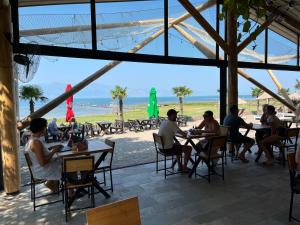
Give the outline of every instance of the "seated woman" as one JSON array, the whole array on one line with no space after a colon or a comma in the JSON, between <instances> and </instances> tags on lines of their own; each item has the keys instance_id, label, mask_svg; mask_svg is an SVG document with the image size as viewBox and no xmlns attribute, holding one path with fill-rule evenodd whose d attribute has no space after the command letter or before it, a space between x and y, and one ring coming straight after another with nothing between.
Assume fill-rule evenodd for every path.
<instances>
[{"instance_id":1,"label":"seated woman","mask_svg":"<svg viewBox=\"0 0 300 225\"><path fill-rule=\"evenodd\" d=\"M271 126L271 135L263 139L260 144L262 150L265 154L267 158L267 160L262 164L268 165L272 165L273 163L273 157L271 153L271 145L275 144L280 142L284 136L284 129L281 122L277 116L276 115L275 107L271 105L267 105L267 125Z\"/></svg>"},{"instance_id":2,"label":"seated woman","mask_svg":"<svg viewBox=\"0 0 300 225\"><path fill-rule=\"evenodd\" d=\"M215 120L213 116L213 112L211 111L205 111L205 113L203 115L204 120L202 121L196 129L203 129L204 127L204 130L202 130L202 133L211 133L218 134L220 129L220 125L219 125L218 121ZM197 143L197 147L202 151L205 151L207 148L207 144L208 142L206 138L201 140Z\"/></svg>"},{"instance_id":3,"label":"seated woman","mask_svg":"<svg viewBox=\"0 0 300 225\"><path fill-rule=\"evenodd\" d=\"M61 178L61 163L59 158L55 157L55 153L59 152L62 146L61 145L53 146L51 148L51 152L46 146L44 142L44 135L46 134L47 124L47 120L43 118L36 118L31 121L29 128L32 133L30 138L25 147L25 151L28 152L30 158L32 163L32 172L35 178L47 180L45 184L47 187L53 191L58 191L58 182Z\"/></svg>"},{"instance_id":4,"label":"seated woman","mask_svg":"<svg viewBox=\"0 0 300 225\"><path fill-rule=\"evenodd\" d=\"M261 130L257 130L255 134L256 143L260 143L264 138L270 135L270 133L269 129L259 129ZM262 107L263 111L263 113L260 119L260 123L263 125L267 125L267 121L268 117L267 110L268 104L264 104Z\"/></svg>"}]
</instances>

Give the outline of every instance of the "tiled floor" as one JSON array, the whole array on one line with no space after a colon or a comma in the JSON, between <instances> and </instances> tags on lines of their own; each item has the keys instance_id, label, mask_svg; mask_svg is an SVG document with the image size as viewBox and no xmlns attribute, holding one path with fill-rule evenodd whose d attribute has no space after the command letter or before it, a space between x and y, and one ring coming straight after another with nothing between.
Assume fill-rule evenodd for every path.
<instances>
[{"instance_id":1,"label":"tiled floor","mask_svg":"<svg viewBox=\"0 0 300 225\"><path fill-rule=\"evenodd\" d=\"M288 170L280 165L267 168L253 162L254 155L250 155L251 161L248 165L237 161L233 163L229 162L225 169L225 182L219 177L213 177L210 184L205 180L198 178L189 178L185 175L178 175L170 176L165 180L162 173L155 174L155 164L150 164L113 171L115 190L110 199L106 200L101 194L96 195L96 206L138 194L143 225L243 225L279 225L288 224L289 190L289 179ZM24 187L18 196L6 196L4 193L0 194L0 224L64 224L64 218L63 205L60 203L40 208L33 212L30 200L30 191L29 187ZM68 224L85 224L85 212L75 212ZM296 196L295 208L294 212L300 219L300 196ZM82 205L89 202L84 197L78 204ZM206 171L204 166L201 170Z\"/></svg>"}]
</instances>

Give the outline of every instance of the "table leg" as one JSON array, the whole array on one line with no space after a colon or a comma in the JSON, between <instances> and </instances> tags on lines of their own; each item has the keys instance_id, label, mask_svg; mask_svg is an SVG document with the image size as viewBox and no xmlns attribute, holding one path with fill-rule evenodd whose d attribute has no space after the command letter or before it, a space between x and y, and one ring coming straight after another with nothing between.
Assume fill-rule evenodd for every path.
<instances>
[{"instance_id":1,"label":"table leg","mask_svg":"<svg viewBox=\"0 0 300 225\"><path fill-rule=\"evenodd\" d=\"M99 183L95 178L94 187L107 198L110 198L111 197L100 185Z\"/></svg>"}]
</instances>

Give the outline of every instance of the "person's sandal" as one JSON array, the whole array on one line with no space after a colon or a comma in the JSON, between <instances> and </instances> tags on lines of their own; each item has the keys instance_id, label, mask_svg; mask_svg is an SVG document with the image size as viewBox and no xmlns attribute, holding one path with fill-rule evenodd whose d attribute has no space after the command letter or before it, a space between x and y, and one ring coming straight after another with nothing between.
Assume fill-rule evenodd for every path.
<instances>
[{"instance_id":1,"label":"person's sandal","mask_svg":"<svg viewBox=\"0 0 300 225\"><path fill-rule=\"evenodd\" d=\"M245 157L238 156L239 161L240 160L244 163L249 163L249 159L248 161Z\"/></svg>"}]
</instances>

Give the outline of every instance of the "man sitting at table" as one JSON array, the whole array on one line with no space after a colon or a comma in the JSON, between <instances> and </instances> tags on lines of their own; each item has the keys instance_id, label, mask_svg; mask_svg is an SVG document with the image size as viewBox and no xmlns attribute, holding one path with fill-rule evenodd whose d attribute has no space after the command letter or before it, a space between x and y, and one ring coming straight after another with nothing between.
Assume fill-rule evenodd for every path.
<instances>
[{"instance_id":1,"label":"man sitting at table","mask_svg":"<svg viewBox=\"0 0 300 225\"><path fill-rule=\"evenodd\" d=\"M57 121L56 118L52 118L54 119L49 123L48 128L48 130L47 128L49 134L54 137L55 141L58 137L60 141L62 135L60 131L58 129L56 121Z\"/></svg>"},{"instance_id":2,"label":"man sitting at table","mask_svg":"<svg viewBox=\"0 0 300 225\"><path fill-rule=\"evenodd\" d=\"M162 152L169 154L173 154L177 156L178 168L179 170L184 172L188 172L187 164L193 147L189 146L181 145L181 144L174 141L175 134L177 133L184 136L187 136L187 133L181 130L178 126L176 122L177 117L177 113L174 109L170 109L167 113L168 118L169 119L162 122L159 130L158 135L162 136L164 145L164 149L161 149ZM183 166L179 156L184 152L184 161ZM162 148L162 145L158 147Z\"/></svg>"},{"instance_id":3,"label":"man sitting at table","mask_svg":"<svg viewBox=\"0 0 300 225\"><path fill-rule=\"evenodd\" d=\"M248 129L252 128L253 124L251 123L246 123L242 118L238 116L239 110L237 106L238 105L232 105L230 108L230 114L225 117L224 121L224 125L230 127L229 131L229 139L232 143L233 144L244 144L244 148L237 157L244 163L250 162L245 157L245 153L255 144L254 140L241 134L239 131L240 128L244 128Z\"/></svg>"},{"instance_id":4,"label":"man sitting at table","mask_svg":"<svg viewBox=\"0 0 300 225\"><path fill-rule=\"evenodd\" d=\"M265 154L267 158L267 161L263 162L264 165L272 165L273 163L273 158L271 152L271 145L274 144L279 143L281 139L282 140L285 135L285 130L280 120L276 115L275 107L271 105L270 104L267 108L267 125L271 126L271 135L263 139L260 144L262 150Z\"/></svg>"},{"instance_id":5,"label":"man sitting at table","mask_svg":"<svg viewBox=\"0 0 300 225\"><path fill-rule=\"evenodd\" d=\"M215 120L213 116L213 112L208 110L204 112L203 117L204 118L203 120L196 129L203 129L203 128L205 129L200 132L202 133L209 133L218 134L220 129L220 126L217 120ZM208 145L207 144L208 142L206 138L205 139L201 139L197 144L197 146L201 152L207 150Z\"/></svg>"}]
</instances>

